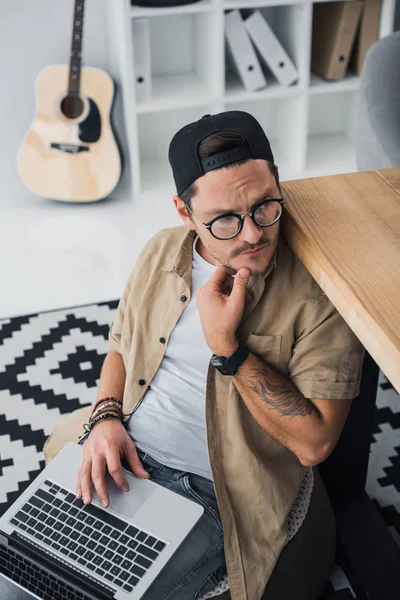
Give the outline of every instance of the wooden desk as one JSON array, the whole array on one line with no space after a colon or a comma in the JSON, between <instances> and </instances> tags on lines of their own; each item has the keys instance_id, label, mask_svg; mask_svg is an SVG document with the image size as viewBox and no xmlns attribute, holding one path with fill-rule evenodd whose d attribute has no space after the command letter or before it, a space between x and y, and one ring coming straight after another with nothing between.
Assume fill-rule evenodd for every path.
<instances>
[{"instance_id":1,"label":"wooden desk","mask_svg":"<svg viewBox=\"0 0 400 600\"><path fill-rule=\"evenodd\" d=\"M285 204L284 234L291 246L396 389L400 394L400 167L377 172L358 173L294 181L283 184Z\"/></svg>"},{"instance_id":2,"label":"wooden desk","mask_svg":"<svg viewBox=\"0 0 400 600\"><path fill-rule=\"evenodd\" d=\"M285 238L366 348L360 395L354 401L341 437L333 453L319 468L335 510L338 532L340 561L358 597L373 600L397 600L400 596L400 551L374 505L365 491L379 371L378 365L396 389L400 393L400 167L373 172L357 173L285 182L282 186L285 199L285 211L282 225Z\"/></svg>"}]
</instances>

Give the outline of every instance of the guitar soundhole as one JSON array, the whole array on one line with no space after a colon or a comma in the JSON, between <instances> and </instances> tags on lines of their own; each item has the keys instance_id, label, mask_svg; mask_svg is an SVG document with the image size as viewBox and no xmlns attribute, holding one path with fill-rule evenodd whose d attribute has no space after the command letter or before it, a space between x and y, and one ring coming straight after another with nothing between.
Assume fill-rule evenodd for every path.
<instances>
[{"instance_id":1,"label":"guitar soundhole","mask_svg":"<svg viewBox=\"0 0 400 600\"><path fill-rule=\"evenodd\" d=\"M81 98L77 96L66 96L63 100L61 104L61 108L62 112L67 118L71 119L75 119L79 117L83 112L84 106L83 102Z\"/></svg>"}]
</instances>

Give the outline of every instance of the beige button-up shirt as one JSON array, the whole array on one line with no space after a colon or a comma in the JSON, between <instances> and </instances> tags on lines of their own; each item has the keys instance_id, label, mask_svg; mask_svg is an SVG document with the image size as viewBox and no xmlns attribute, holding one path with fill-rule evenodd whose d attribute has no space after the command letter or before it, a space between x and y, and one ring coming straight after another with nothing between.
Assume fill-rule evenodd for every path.
<instances>
[{"instance_id":1,"label":"beige button-up shirt","mask_svg":"<svg viewBox=\"0 0 400 600\"><path fill-rule=\"evenodd\" d=\"M222 375L210 365L207 373L206 404L206 420L208 448L215 489L224 530L226 560L232 600L260 600L286 539L288 515L303 479L304 468L295 455L264 431L251 415L230 378ZM247 305L236 336L245 342L251 351L284 376L290 379L306 398L351 399L358 395L364 351L358 340L318 285L282 237L265 279L258 278L250 289L254 300ZM192 251L195 233L182 226L160 231L143 249L130 276L110 331L110 341L123 357L127 375L123 401L125 413L134 413L141 402L145 402L146 392L162 361L167 346L159 341L163 336L167 341L191 296Z\"/></svg>"},{"instance_id":2,"label":"beige button-up shirt","mask_svg":"<svg viewBox=\"0 0 400 600\"><path fill-rule=\"evenodd\" d=\"M273 569L286 541L288 515L301 485L305 469L294 454L264 431L250 413L230 377L222 375L210 365L207 374L206 399L206 420L208 448L216 495L224 530L224 546L232 600L260 600ZM253 300L247 304L236 336L245 342L250 350L285 377L290 379L306 398L351 399L358 395L364 351L363 347L318 285L281 236L278 247L266 276L249 282ZM161 363L167 344L160 342L160 338L168 339L191 297L191 278L193 243L196 233L182 226L161 231L148 242L140 254L129 278L110 331L110 342L122 355L126 370L123 404L124 413L134 415ZM78 439L91 412L91 406L76 411L57 427L46 443L44 450L47 463L69 441Z\"/></svg>"}]
</instances>

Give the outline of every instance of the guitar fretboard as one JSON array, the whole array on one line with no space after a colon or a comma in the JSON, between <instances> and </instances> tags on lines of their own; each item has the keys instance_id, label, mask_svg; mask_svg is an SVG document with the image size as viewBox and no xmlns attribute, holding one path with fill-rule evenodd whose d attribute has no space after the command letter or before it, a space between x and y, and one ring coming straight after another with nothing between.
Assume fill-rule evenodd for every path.
<instances>
[{"instance_id":1,"label":"guitar fretboard","mask_svg":"<svg viewBox=\"0 0 400 600\"><path fill-rule=\"evenodd\" d=\"M71 49L70 66L68 88L68 96L78 96L80 92L81 66L82 50L82 40L84 16L84 0L75 0L74 18Z\"/></svg>"}]
</instances>

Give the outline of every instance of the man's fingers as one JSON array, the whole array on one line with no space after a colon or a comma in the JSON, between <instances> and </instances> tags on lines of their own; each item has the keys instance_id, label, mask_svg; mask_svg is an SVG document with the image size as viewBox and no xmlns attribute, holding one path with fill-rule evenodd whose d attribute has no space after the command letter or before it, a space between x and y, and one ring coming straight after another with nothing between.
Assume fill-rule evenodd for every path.
<instances>
[{"instance_id":1,"label":"man's fingers","mask_svg":"<svg viewBox=\"0 0 400 600\"><path fill-rule=\"evenodd\" d=\"M119 454L115 448L108 453L107 458L107 462L108 470L115 482L119 487L125 491L129 491L129 486L122 469L121 459Z\"/></svg>"},{"instance_id":2,"label":"man's fingers","mask_svg":"<svg viewBox=\"0 0 400 600\"><path fill-rule=\"evenodd\" d=\"M92 480L94 484L96 491L101 503L104 508L108 507L109 501L106 484L106 461L104 455L99 455L94 458L92 464Z\"/></svg>"},{"instance_id":3,"label":"man's fingers","mask_svg":"<svg viewBox=\"0 0 400 600\"><path fill-rule=\"evenodd\" d=\"M251 275L251 271L246 268L240 268L236 274L231 294L231 298L238 300L245 299L247 296L247 286Z\"/></svg>"},{"instance_id":4,"label":"man's fingers","mask_svg":"<svg viewBox=\"0 0 400 600\"><path fill-rule=\"evenodd\" d=\"M228 272L226 267L222 265L222 266L218 267L209 280L208 285L220 292L222 292L226 286L226 282L228 281L228 277L231 278L230 274Z\"/></svg>"},{"instance_id":5,"label":"man's fingers","mask_svg":"<svg viewBox=\"0 0 400 600\"><path fill-rule=\"evenodd\" d=\"M79 490L84 503L87 504L91 502L91 483L92 485L91 476L91 470L92 464L91 459L83 459L78 475L77 491Z\"/></svg>"},{"instance_id":6,"label":"man's fingers","mask_svg":"<svg viewBox=\"0 0 400 600\"><path fill-rule=\"evenodd\" d=\"M225 287L223 288L222 292L228 296L230 296L233 288L234 283L234 279L231 275L230 277L228 277L225 283ZM252 297L251 293L247 290L246 291L246 300L251 303Z\"/></svg>"},{"instance_id":7,"label":"man's fingers","mask_svg":"<svg viewBox=\"0 0 400 600\"><path fill-rule=\"evenodd\" d=\"M139 458L137 454L136 449L132 441L130 439L126 443L124 449L125 453L125 457L133 473L138 476L144 478L148 478L150 477L149 473L145 471Z\"/></svg>"}]
</instances>

